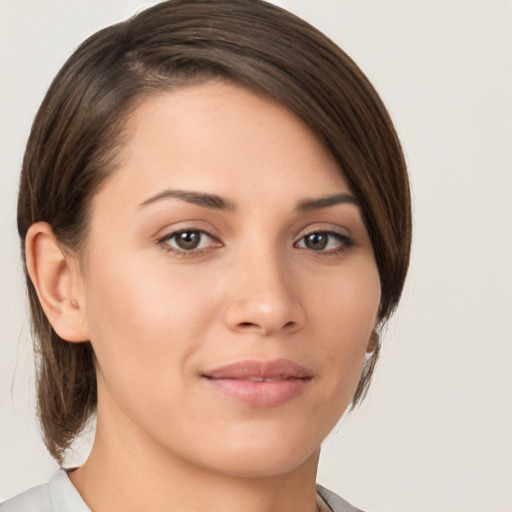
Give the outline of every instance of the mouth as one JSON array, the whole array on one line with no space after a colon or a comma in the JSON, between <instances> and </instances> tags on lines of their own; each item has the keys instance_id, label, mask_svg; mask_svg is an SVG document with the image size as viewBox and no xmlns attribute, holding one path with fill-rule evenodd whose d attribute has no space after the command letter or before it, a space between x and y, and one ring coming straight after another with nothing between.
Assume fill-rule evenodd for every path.
<instances>
[{"instance_id":1,"label":"mouth","mask_svg":"<svg viewBox=\"0 0 512 512\"><path fill-rule=\"evenodd\" d=\"M313 377L312 373L304 367L292 361L285 359L270 361L244 360L229 364L206 372L201 375L202 379L211 387L225 396L252 407L263 408L276 407L292 400L302 394L308 387Z\"/></svg>"}]
</instances>

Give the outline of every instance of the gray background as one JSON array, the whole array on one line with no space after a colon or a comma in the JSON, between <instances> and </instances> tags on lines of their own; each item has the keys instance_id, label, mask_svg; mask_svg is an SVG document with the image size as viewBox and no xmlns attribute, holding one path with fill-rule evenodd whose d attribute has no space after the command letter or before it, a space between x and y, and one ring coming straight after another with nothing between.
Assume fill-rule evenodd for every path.
<instances>
[{"instance_id":1,"label":"gray background","mask_svg":"<svg viewBox=\"0 0 512 512\"><path fill-rule=\"evenodd\" d=\"M391 111L405 148L413 186L415 221L414 251L411 271L401 308L385 336L383 356L369 399L358 411L345 418L325 443L318 480L364 509L377 511L512 511L512 326L512 213L510 208L512 189L512 3L508 0L285 0L276 2L315 24L345 49L373 81ZM87 35L152 3L132 0L0 0L0 203L1 271L0 322L3 333L0 345L0 500L46 480L56 467L40 442L34 412L32 356L15 228L15 205L19 168L31 121L50 81L69 54ZM79 464L87 450L86 442L73 453L68 464Z\"/></svg>"}]
</instances>

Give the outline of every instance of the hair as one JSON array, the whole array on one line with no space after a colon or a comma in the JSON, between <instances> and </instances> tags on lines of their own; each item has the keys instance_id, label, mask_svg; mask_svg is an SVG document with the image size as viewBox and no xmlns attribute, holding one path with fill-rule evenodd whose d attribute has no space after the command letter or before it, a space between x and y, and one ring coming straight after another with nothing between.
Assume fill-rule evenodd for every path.
<instances>
[{"instance_id":1,"label":"hair","mask_svg":"<svg viewBox=\"0 0 512 512\"><path fill-rule=\"evenodd\" d=\"M66 249L79 256L87 238L91 199L105 180L116 170L116 155L123 142L123 126L130 114L146 97L218 78L239 84L280 103L300 118L331 152L360 203L375 255L381 283L379 322L380 329L398 305L408 267L411 239L410 195L406 167L398 138L388 114L376 91L355 63L335 44L309 24L284 10L260 0L171 0L155 5L124 22L102 29L85 41L66 62L52 83L34 120L23 161L18 204L18 227L24 260L24 242L28 228L35 222L46 221L52 226L56 238ZM25 266L37 363L38 412L44 441L51 455L61 464L67 449L96 410L97 396L94 354L90 342L68 343L56 334L44 314ZM376 349L365 365L352 402L352 408L364 398L379 354L378 335L375 331Z\"/></svg>"}]
</instances>

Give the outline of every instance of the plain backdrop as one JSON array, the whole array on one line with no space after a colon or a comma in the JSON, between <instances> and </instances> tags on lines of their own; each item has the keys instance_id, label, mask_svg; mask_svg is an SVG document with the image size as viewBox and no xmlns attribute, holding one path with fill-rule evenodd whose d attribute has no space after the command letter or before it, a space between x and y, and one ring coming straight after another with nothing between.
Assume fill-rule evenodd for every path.
<instances>
[{"instance_id":1,"label":"plain backdrop","mask_svg":"<svg viewBox=\"0 0 512 512\"><path fill-rule=\"evenodd\" d=\"M413 260L403 302L385 337L379 369L368 400L360 409L344 419L324 444L318 481L366 510L375 512L394 511L503 512L512 510L512 189L512 3L508 0L284 0L277 3L307 19L330 36L355 59L379 91L391 113L403 142L413 187L415 223ZM20 161L33 117L53 76L75 47L86 37L101 27L121 20L153 2L130 0L0 0L0 270L1 274L0 316L0 501L46 480L57 467L41 444L34 413L33 362L15 224L15 208ZM87 449L82 446L71 456L69 464L80 464Z\"/></svg>"}]
</instances>

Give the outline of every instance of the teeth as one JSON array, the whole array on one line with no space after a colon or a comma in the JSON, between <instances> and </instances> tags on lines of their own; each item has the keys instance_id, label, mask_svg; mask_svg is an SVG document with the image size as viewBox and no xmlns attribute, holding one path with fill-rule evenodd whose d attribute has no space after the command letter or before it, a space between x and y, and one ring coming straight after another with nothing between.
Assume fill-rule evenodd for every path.
<instances>
[{"instance_id":1,"label":"teeth","mask_svg":"<svg viewBox=\"0 0 512 512\"><path fill-rule=\"evenodd\" d=\"M281 378L277 377L272 378L256 377L249 377L245 380L252 382L274 382L282 380Z\"/></svg>"}]
</instances>

